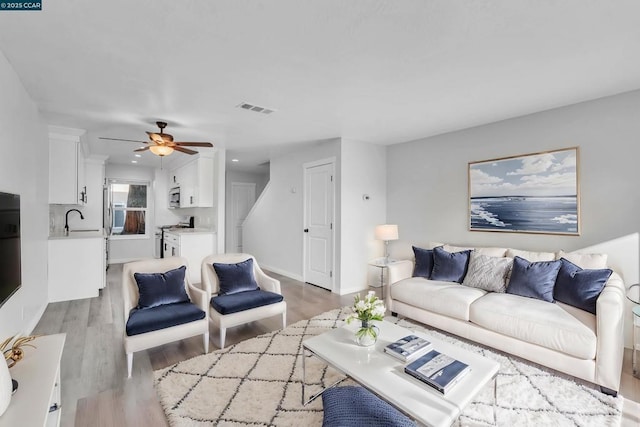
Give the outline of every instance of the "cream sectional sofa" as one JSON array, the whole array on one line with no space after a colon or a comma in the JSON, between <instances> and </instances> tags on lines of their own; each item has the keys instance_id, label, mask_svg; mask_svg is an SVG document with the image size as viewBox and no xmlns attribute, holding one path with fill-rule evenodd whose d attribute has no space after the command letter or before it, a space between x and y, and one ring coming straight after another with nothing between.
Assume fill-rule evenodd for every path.
<instances>
[{"instance_id":1,"label":"cream sectional sofa","mask_svg":"<svg viewBox=\"0 0 640 427\"><path fill-rule=\"evenodd\" d=\"M623 325L625 290L622 280L618 274L612 273L596 302L596 314L559 302L554 303L507 293L491 292L457 283L432 280L421 277L412 277L415 261L405 260L389 266L389 290L386 297L387 308L394 314L413 319L459 336L512 354L598 385L604 393L616 395L619 388L624 347L623 334ZM478 253L498 257L518 255L532 262L569 258L571 254L546 252L536 253L504 248L475 248ZM444 251L455 252L469 248L443 245Z\"/></svg>"}]
</instances>

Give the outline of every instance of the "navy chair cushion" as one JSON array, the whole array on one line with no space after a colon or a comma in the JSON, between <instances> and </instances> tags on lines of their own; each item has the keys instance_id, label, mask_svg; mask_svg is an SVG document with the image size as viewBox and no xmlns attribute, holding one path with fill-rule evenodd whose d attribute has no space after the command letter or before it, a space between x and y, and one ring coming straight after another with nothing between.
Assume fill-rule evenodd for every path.
<instances>
[{"instance_id":1,"label":"navy chair cushion","mask_svg":"<svg viewBox=\"0 0 640 427\"><path fill-rule=\"evenodd\" d=\"M561 260L552 261L530 262L523 258L515 255L510 280L506 292L507 293L543 300L549 302L553 302L554 288L556 280L561 264Z\"/></svg>"},{"instance_id":2,"label":"navy chair cushion","mask_svg":"<svg viewBox=\"0 0 640 427\"><path fill-rule=\"evenodd\" d=\"M415 258L415 263L412 277L422 277L428 279L430 279L432 273L434 260L433 250L423 249L418 247L412 246L414 252Z\"/></svg>"},{"instance_id":3,"label":"navy chair cushion","mask_svg":"<svg viewBox=\"0 0 640 427\"><path fill-rule=\"evenodd\" d=\"M467 250L458 252L451 253L440 247L433 248L433 268L430 279L435 280L462 283L466 275L470 256L471 250Z\"/></svg>"},{"instance_id":4,"label":"navy chair cushion","mask_svg":"<svg viewBox=\"0 0 640 427\"><path fill-rule=\"evenodd\" d=\"M324 391L322 395L324 411L323 420L323 427L408 427L415 427L416 425L413 421L386 402L382 400L364 388L356 386L347 386L345 387L335 387Z\"/></svg>"},{"instance_id":5,"label":"navy chair cushion","mask_svg":"<svg viewBox=\"0 0 640 427\"><path fill-rule=\"evenodd\" d=\"M601 292L612 273L611 269L584 269L561 257L561 266L555 282L554 295L555 300L562 302L589 312L596 315L596 301Z\"/></svg>"},{"instance_id":6,"label":"navy chair cushion","mask_svg":"<svg viewBox=\"0 0 640 427\"><path fill-rule=\"evenodd\" d=\"M282 295L271 292L259 290L255 290L251 291L248 291L230 294L215 296L211 298L211 306L220 314L225 315L243 311L258 307L272 304L280 302L284 299Z\"/></svg>"},{"instance_id":7,"label":"navy chair cushion","mask_svg":"<svg viewBox=\"0 0 640 427\"><path fill-rule=\"evenodd\" d=\"M165 329L170 327L187 323L205 318L206 313L190 302L184 302L182 303L167 304L149 308L140 309L136 308L131 310L126 326L126 335L131 336L141 334L157 330Z\"/></svg>"},{"instance_id":8,"label":"navy chair cushion","mask_svg":"<svg viewBox=\"0 0 640 427\"><path fill-rule=\"evenodd\" d=\"M213 263L213 266L219 281L219 295L223 295L255 290L259 289L256 281L254 277L253 266L253 259L250 258L246 260L235 264Z\"/></svg>"},{"instance_id":9,"label":"navy chair cushion","mask_svg":"<svg viewBox=\"0 0 640 427\"><path fill-rule=\"evenodd\" d=\"M139 293L138 308L149 308L167 304L186 302L190 301L185 289L184 281L186 268L184 265L180 267L163 273L134 273L134 277L138 287Z\"/></svg>"}]
</instances>

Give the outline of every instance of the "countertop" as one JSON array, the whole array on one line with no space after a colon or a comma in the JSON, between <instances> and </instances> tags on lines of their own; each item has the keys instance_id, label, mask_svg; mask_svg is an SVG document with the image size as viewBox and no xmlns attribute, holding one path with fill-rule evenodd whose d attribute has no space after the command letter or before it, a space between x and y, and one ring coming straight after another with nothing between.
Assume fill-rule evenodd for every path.
<instances>
[{"instance_id":1,"label":"countertop","mask_svg":"<svg viewBox=\"0 0 640 427\"><path fill-rule=\"evenodd\" d=\"M172 234L180 235L181 234L215 234L215 231L210 229L200 228L177 228L173 229L165 229L164 232Z\"/></svg>"},{"instance_id":2,"label":"countertop","mask_svg":"<svg viewBox=\"0 0 640 427\"><path fill-rule=\"evenodd\" d=\"M107 237L103 229L99 229L83 230L71 230L68 236L64 235L63 231L54 232L49 234L49 240L56 240L79 239L104 238Z\"/></svg>"}]
</instances>

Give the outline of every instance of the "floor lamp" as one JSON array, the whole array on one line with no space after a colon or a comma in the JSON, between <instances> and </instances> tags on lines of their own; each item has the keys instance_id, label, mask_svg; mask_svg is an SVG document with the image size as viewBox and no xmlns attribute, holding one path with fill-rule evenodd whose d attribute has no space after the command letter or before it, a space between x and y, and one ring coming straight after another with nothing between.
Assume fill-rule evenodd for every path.
<instances>
[{"instance_id":1,"label":"floor lamp","mask_svg":"<svg viewBox=\"0 0 640 427\"><path fill-rule=\"evenodd\" d=\"M389 241L398 239L398 226L394 224L385 224L376 226L375 231L375 239L384 241L385 245L385 264L389 262L388 245Z\"/></svg>"}]
</instances>

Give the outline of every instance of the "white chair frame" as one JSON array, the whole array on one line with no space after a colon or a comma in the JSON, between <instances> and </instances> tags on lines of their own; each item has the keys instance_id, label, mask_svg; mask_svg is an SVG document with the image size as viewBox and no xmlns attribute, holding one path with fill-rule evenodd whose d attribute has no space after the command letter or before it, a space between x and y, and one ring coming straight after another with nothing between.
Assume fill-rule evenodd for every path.
<instances>
[{"instance_id":1,"label":"white chair frame","mask_svg":"<svg viewBox=\"0 0 640 427\"><path fill-rule=\"evenodd\" d=\"M259 287L263 290L273 292L278 294L282 294L279 280L267 276L262 270L253 256L249 254L239 253L232 253L228 254L217 254L207 256L203 261L201 267L201 279L202 285L207 294L207 301L210 301L212 296L218 295L219 291L219 284L218 277L213 267L213 263L235 264L246 260L250 258L253 259L253 267L254 276ZM286 327L286 303L284 300L280 302L235 313L224 315L217 312L214 308L209 305L209 316L210 324L218 328L220 332L220 349L224 348L226 339L226 329L232 327L278 315L282 315L282 328Z\"/></svg>"},{"instance_id":2,"label":"white chair frame","mask_svg":"<svg viewBox=\"0 0 640 427\"><path fill-rule=\"evenodd\" d=\"M189 279L187 259L179 257L170 257L168 258L143 260L124 264L122 278L124 309L124 347L127 358L128 379L131 377L133 364L133 353L172 342L203 334L203 340L204 352L208 354L209 340L208 300L206 292L193 286ZM159 330L131 336L126 336L126 325L130 311L138 305L139 293L137 284L134 277L134 273L162 273L183 266L187 266L185 277L185 289L192 302L206 313L203 319Z\"/></svg>"}]
</instances>

